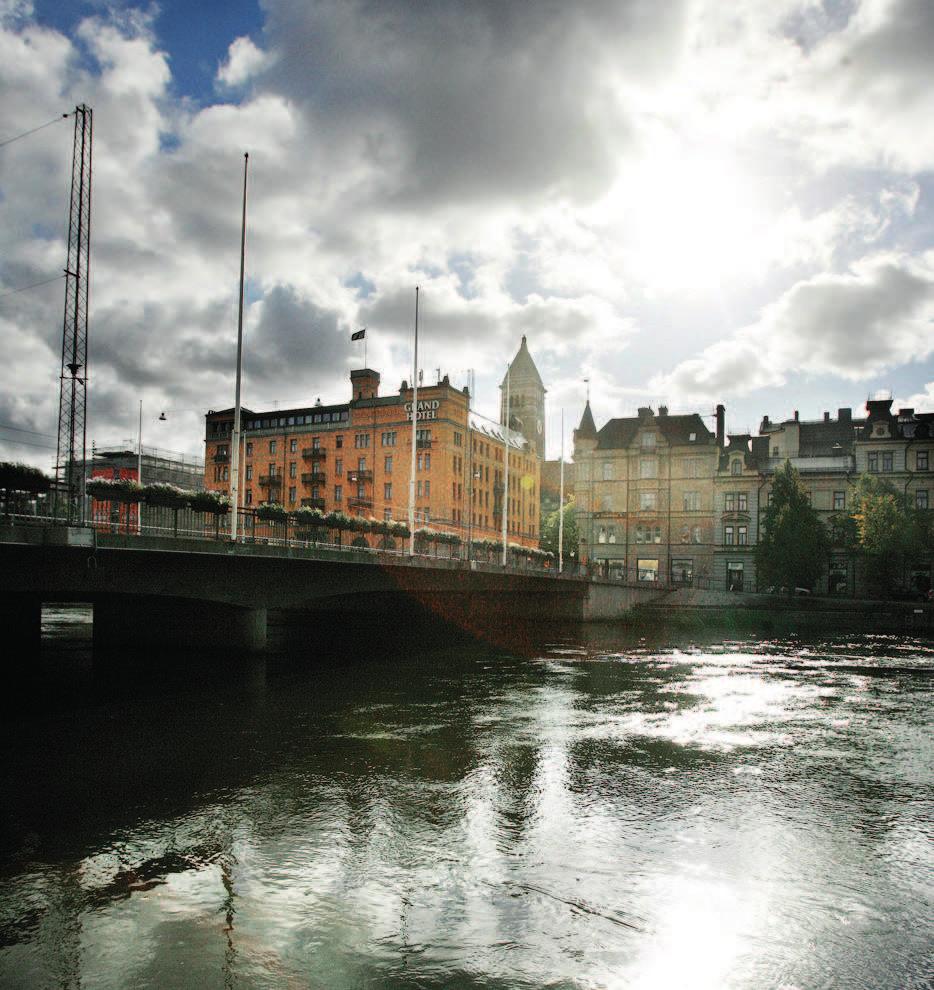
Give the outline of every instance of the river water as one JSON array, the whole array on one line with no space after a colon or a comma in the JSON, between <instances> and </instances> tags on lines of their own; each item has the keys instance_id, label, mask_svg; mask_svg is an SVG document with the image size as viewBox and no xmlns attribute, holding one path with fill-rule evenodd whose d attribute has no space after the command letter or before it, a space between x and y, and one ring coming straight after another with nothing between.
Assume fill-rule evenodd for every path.
<instances>
[{"instance_id":1,"label":"river water","mask_svg":"<svg viewBox=\"0 0 934 990\"><path fill-rule=\"evenodd\" d=\"M44 619L52 639L41 678L4 721L0 864L0 987L472 988L921 989L934 977L934 813L934 643L900 637L859 635L819 641L635 637L617 629L554 631L500 645L388 642L378 627L351 650L321 650L312 633L256 662L93 671L77 632L87 631L87 614L50 611Z\"/></svg>"}]
</instances>

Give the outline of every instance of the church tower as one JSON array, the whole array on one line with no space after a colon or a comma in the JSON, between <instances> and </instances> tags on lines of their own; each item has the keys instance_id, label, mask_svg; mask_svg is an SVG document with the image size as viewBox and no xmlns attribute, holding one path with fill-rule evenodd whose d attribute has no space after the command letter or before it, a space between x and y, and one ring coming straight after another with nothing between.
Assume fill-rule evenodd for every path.
<instances>
[{"instance_id":1,"label":"church tower","mask_svg":"<svg viewBox=\"0 0 934 990\"><path fill-rule=\"evenodd\" d=\"M539 460L545 460L545 389L538 371L528 350L526 338L523 334L520 347L509 368L509 427L521 433L534 446ZM500 423L506 423L506 376L501 384L501 402Z\"/></svg>"}]
</instances>

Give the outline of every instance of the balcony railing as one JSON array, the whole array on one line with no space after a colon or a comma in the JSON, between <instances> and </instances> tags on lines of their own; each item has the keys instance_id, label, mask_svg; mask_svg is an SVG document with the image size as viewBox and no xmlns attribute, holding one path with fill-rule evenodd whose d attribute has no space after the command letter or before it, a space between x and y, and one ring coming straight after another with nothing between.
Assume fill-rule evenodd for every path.
<instances>
[{"instance_id":1,"label":"balcony railing","mask_svg":"<svg viewBox=\"0 0 934 990\"><path fill-rule=\"evenodd\" d=\"M228 463L230 459L230 455L227 453L223 453L219 452L214 454L213 459L214 463Z\"/></svg>"},{"instance_id":2,"label":"balcony railing","mask_svg":"<svg viewBox=\"0 0 934 990\"><path fill-rule=\"evenodd\" d=\"M430 449L432 446L432 439L416 439L416 449Z\"/></svg>"},{"instance_id":3,"label":"balcony railing","mask_svg":"<svg viewBox=\"0 0 934 990\"><path fill-rule=\"evenodd\" d=\"M373 500L356 496L351 496L347 498L347 503L350 508L372 508L373 504Z\"/></svg>"},{"instance_id":4,"label":"balcony railing","mask_svg":"<svg viewBox=\"0 0 934 990\"><path fill-rule=\"evenodd\" d=\"M347 475L348 481L351 483L355 483L372 481L373 477L373 473L372 470L360 469L354 469L352 470L348 470Z\"/></svg>"},{"instance_id":5,"label":"balcony railing","mask_svg":"<svg viewBox=\"0 0 934 990\"><path fill-rule=\"evenodd\" d=\"M283 483L282 475L270 474L259 476L259 484L263 487L281 487Z\"/></svg>"},{"instance_id":6,"label":"balcony railing","mask_svg":"<svg viewBox=\"0 0 934 990\"><path fill-rule=\"evenodd\" d=\"M326 457L326 449L318 447L313 447L309 448L303 448L302 455L303 459L322 459Z\"/></svg>"},{"instance_id":7,"label":"balcony railing","mask_svg":"<svg viewBox=\"0 0 934 990\"><path fill-rule=\"evenodd\" d=\"M302 507L307 507L321 509L325 508L325 498L314 498L308 497L306 498L302 498L300 503Z\"/></svg>"},{"instance_id":8,"label":"balcony railing","mask_svg":"<svg viewBox=\"0 0 934 990\"><path fill-rule=\"evenodd\" d=\"M324 484L326 481L326 474L319 472L306 472L301 475L302 483L306 485L313 484Z\"/></svg>"}]
</instances>

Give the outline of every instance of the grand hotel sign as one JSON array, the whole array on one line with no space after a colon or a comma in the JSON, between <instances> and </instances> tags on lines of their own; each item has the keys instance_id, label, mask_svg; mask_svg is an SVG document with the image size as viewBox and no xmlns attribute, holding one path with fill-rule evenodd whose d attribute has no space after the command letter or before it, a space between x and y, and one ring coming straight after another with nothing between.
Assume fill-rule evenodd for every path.
<instances>
[{"instance_id":1,"label":"grand hotel sign","mask_svg":"<svg viewBox=\"0 0 934 990\"><path fill-rule=\"evenodd\" d=\"M419 400L417 403L417 413L416 417L417 421L428 420L432 420L437 418L437 412L440 406L440 400L435 399L431 400ZM407 401L404 405L407 420L412 420L412 403Z\"/></svg>"}]
</instances>

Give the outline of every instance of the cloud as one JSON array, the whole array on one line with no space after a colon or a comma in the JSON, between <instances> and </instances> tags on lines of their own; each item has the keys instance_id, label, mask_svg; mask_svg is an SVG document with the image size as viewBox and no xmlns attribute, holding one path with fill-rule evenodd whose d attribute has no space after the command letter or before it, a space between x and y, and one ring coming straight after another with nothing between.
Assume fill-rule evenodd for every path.
<instances>
[{"instance_id":1,"label":"cloud","mask_svg":"<svg viewBox=\"0 0 934 990\"><path fill-rule=\"evenodd\" d=\"M681 362L674 370L655 379L656 386L673 394L709 398L744 394L761 387L785 384L791 374L833 374L852 381L864 380L885 369L925 358L934 351L934 256L918 260L884 253L867 257L843 275L824 274L799 282L764 310L759 320L705 349L698 357Z\"/></svg>"},{"instance_id":2,"label":"cloud","mask_svg":"<svg viewBox=\"0 0 934 990\"><path fill-rule=\"evenodd\" d=\"M230 88L242 86L265 70L273 60L269 53L263 51L248 37L239 37L230 44L227 61L218 67L216 79L221 86Z\"/></svg>"}]
</instances>

